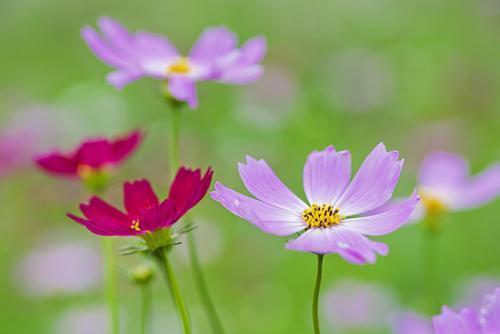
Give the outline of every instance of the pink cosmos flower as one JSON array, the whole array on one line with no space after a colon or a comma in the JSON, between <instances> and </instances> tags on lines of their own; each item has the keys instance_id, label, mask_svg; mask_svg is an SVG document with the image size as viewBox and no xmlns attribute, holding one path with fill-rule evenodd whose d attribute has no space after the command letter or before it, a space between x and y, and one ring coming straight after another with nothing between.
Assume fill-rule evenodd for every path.
<instances>
[{"instance_id":1,"label":"pink cosmos flower","mask_svg":"<svg viewBox=\"0 0 500 334\"><path fill-rule=\"evenodd\" d=\"M88 26L82 29L82 37L95 55L101 60L116 70L107 76L107 82L119 90L131 82L144 77L152 77L156 79L168 81L168 90L175 99L187 102L192 109L196 108L198 104L195 82L210 80L231 84L245 84L255 81L262 75L263 69L260 64L267 50L266 42L263 37L256 37L247 41L241 48L237 48L237 36L225 27L215 27L206 29L195 44L187 57L182 56L176 48L167 38L149 32L141 31L132 34L118 22L110 18L103 17L98 20L98 25L101 31L102 36L92 28Z\"/></svg>"},{"instance_id":2,"label":"pink cosmos flower","mask_svg":"<svg viewBox=\"0 0 500 334\"><path fill-rule=\"evenodd\" d=\"M484 298L483 303L479 311L475 312L469 308L465 308L460 311L460 313L456 313L444 306L440 315L433 317L433 326L435 334L495 334L500 333L500 288L496 288L492 295L488 295Z\"/></svg>"},{"instance_id":3,"label":"pink cosmos flower","mask_svg":"<svg viewBox=\"0 0 500 334\"><path fill-rule=\"evenodd\" d=\"M102 236L141 236L148 242L154 242L157 235L153 232L167 229L180 219L184 214L198 203L205 195L210 185L213 173L210 167L202 177L200 170L192 170L181 167L178 171L170 189L168 197L160 203L147 179L124 184L124 204L126 212L121 211L107 203L98 197L92 197L88 204L81 204L80 209L86 218L81 218L71 214L67 215L72 219L81 224L93 233Z\"/></svg>"},{"instance_id":4,"label":"pink cosmos flower","mask_svg":"<svg viewBox=\"0 0 500 334\"><path fill-rule=\"evenodd\" d=\"M420 167L418 192L421 197L421 203L416 209L412 219L416 220L426 215L433 215L447 210L454 211L463 210L480 206L494 200L500 193L500 164L496 163L474 177L469 176L469 167L467 161L462 157L452 153L441 151L429 153Z\"/></svg>"},{"instance_id":5,"label":"pink cosmos flower","mask_svg":"<svg viewBox=\"0 0 500 334\"><path fill-rule=\"evenodd\" d=\"M385 146L381 143L375 147L365 160L357 173L350 183L351 165L351 157L348 151L337 151L331 146L322 151L311 153L306 162L303 175L304 188L309 204L305 203L283 184L265 161L247 157L247 162L239 164L240 175L247 189L257 199L248 197L217 183L211 196L234 214L249 221L264 232L280 236L301 233L299 237L288 242L286 247L293 250L310 252L318 254L338 253L347 261L357 264L374 263L377 254L384 255L388 253L387 245L367 239L366 235L382 235L390 233L399 228L408 218L418 201L418 197L415 192L408 198L396 203L388 203L399 178L403 162L398 159L398 152L394 151L387 152Z\"/></svg>"},{"instance_id":6,"label":"pink cosmos flower","mask_svg":"<svg viewBox=\"0 0 500 334\"><path fill-rule=\"evenodd\" d=\"M136 150L144 135L139 131L135 131L122 137L111 140L107 139L92 139L84 141L72 152L66 153L53 152L36 158L36 163L44 170L50 173L63 176L86 178L93 174L111 169L122 162Z\"/></svg>"}]
</instances>

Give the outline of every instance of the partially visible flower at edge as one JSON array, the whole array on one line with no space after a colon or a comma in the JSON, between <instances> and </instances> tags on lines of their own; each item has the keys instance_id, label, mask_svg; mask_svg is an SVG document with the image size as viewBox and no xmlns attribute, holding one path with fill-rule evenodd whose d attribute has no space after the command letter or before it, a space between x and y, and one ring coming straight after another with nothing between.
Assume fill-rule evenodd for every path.
<instances>
[{"instance_id":1,"label":"partially visible flower at edge","mask_svg":"<svg viewBox=\"0 0 500 334\"><path fill-rule=\"evenodd\" d=\"M237 48L237 38L235 34L223 26L207 28L202 34L194 45L187 57L182 56L173 44L166 38L159 35L144 31L131 33L120 23L108 17L102 17L97 21L102 35L91 27L87 26L82 29L82 37L92 51L100 60L117 70L107 75L107 82L116 88L120 89L132 82L143 77L150 77L168 82L168 91L177 100L187 102L192 110L198 106L195 82L211 80L231 84L246 84L255 81L262 75L263 69L260 64L267 50L266 40L262 37L256 37L247 41L241 48Z\"/></svg>"},{"instance_id":2,"label":"partially visible flower at edge","mask_svg":"<svg viewBox=\"0 0 500 334\"><path fill-rule=\"evenodd\" d=\"M356 264L375 263L377 255L387 255L388 245L370 240L364 235L383 235L393 232L405 223L419 200L415 191L409 198L396 202L389 202L399 177L403 162L398 160L399 152L393 151L388 152L382 143L375 147L365 160L350 183L351 165L351 157L348 151L337 151L331 146L320 152L316 151L310 154L305 165L303 179L309 206L288 189L278 178L266 162L247 157L247 164L239 163L240 175L246 187L257 199L251 198L236 192L219 183L215 184L215 191L211 192L212 198L217 201L234 214L248 221L266 233L282 236L303 232L298 238L290 241L285 245L288 249L319 254L337 253L349 262Z\"/></svg>"},{"instance_id":3,"label":"partially visible flower at edge","mask_svg":"<svg viewBox=\"0 0 500 334\"><path fill-rule=\"evenodd\" d=\"M444 306L441 314L433 317L433 326L435 334L495 334L500 333L500 288L496 288L492 294L485 296L482 306L477 312L469 308L464 308L458 314Z\"/></svg>"},{"instance_id":4,"label":"partially visible flower at edge","mask_svg":"<svg viewBox=\"0 0 500 334\"><path fill-rule=\"evenodd\" d=\"M423 315L410 311L406 311L395 315L393 323L393 334L433 334L431 319Z\"/></svg>"},{"instance_id":5,"label":"partially visible flower at edge","mask_svg":"<svg viewBox=\"0 0 500 334\"><path fill-rule=\"evenodd\" d=\"M428 154L421 165L418 180L418 192L421 198L420 202L411 218L412 222L428 216L434 216L445 211L456 211L469 209L483 205L497 198L500 193L500 163L495 163L474 177L469 176L469 166L466 160L459 155L443 151L436 151Z\"/></svg>"},{"instance_id":6,"label":"partially visible flower at edge","mask_svg":"<svg viewBox=\"0 0 500 334\"><path fill-rule=\"evenodd\" d=\"M90 139L82 142L77 148L68 153L54 152L38 156L36 162L40 168L51 174L67 177L78 177L85 181L106 178L109 173L112 172L116 165L121 163L136 150L143 137L143 133L139 131L135 131L113 140L102 138Z\"/></svg>"},{"instance_id":7,"label":"partially visible flower at edge","mask_svg":"<svg viewBox=\"0 0 500 334\"><path fill-rule=\"evenodd\" d=\"M173 237L169 228L199 202L205 195L211 183L213 173L210 167L202 177L200 169L192 170L182 167L178 171L172 184L167 198L160 202L147 179L124 184L124 204L126 213L112 206L98 197L92 197L88 204L81 204L80 208L85 218L78 217L72 214L67 214L71 219L84 226L94 234L104 236L139 236L146 242L147 248L151 250L171 244Z\"/></svg>"}]
</instances>

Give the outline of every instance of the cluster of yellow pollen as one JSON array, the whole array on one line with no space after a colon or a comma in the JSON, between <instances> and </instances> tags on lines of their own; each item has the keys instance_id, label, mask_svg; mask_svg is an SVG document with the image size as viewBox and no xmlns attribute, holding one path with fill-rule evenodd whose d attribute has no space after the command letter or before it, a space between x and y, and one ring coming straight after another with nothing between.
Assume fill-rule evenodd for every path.
<instances>
[{"instance_id":1,"label":"cluster of yellow pollen","mask_svg":"<svg viewBox=\"0 0 500 334\"><path fill-rule=\"evenodd\" d=\"M188 59L184 57L179 57L174 63L169 66L168 65L167 72L169 74L186 74L190 72L191 70L191 66Z\"/></svg>"},{"instance_id":2,"label":"cluster of yellow pollen","mask_svg":"<svg viewBox=\"0 0 500 334\"><path fill-rule=\"evenodd\" d=\"M303 211L302 216L303 220L308 224L310 228L326 228L340 223L343 217L339 213L339 209L334 209L333 205L327 204L320 205L312 204L311 206Z\"/></svg>"},{"instance_id":3,"label":"cluster of yellow pollen","mask_svg":"<svg viewBox=\"0 0 500 334\"><path fill-rule=\"evenodd\" d=\"M131 229L137 231L141 231L140 224L139 226L139 221L138 219L133 221L130 227Z\"/></svg>"},{"instance_id":4,"label":"cluster of yellow pollen","mask_svg":"<svg viewBox=\"0 0 500 334\"><path fill-rule=\"evenodd\" d=\"M436 215L441 213L446 210L446 205L439 199L435 197L423 196L421 196L421 202L423 205L428 215Z\"/></svg>"},{"instance_id":5,"label":"cluster of yellow pollen","mask_svg":"<svg viewBox=\"0 0 500 334\"><path fill-rule=\"evenodd\" d=\"M92 176L96 171L97 170L89 165L83 164L79 164L77 167L77 174L80 178L85 179L86 179Z\"/></svg>"}]
</instances>

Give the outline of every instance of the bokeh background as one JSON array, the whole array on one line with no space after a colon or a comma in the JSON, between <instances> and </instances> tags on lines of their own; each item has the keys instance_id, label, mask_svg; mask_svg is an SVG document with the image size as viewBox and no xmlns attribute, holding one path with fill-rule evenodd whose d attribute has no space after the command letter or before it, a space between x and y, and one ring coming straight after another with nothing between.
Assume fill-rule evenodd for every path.
<instances>
[{"instance_id":1,"label":"bokeh background","mask_svg":"<svg viewBox=\"0 0 500 334\"><path fill-rule=\"evenodd\" d=\"M240 87L206 84L199 86L201 108L183 114L182 159L190 166L213 166L216 180L243 191L235 166L248 154L266 159L290 188L302 195L301 174L307 153L331 144L352 151L354 168L380 140L407 160L396 194L408 194L415 186L416 172L423 156L433 149L445 149L465 155L476 172L500 158L500 0L425 0L419 1L379 0L287 1L274 0L96 1L25 0L0 2L0 141L0 167L0 333L104 333L106 318L100 284L101 272L98 239L66 218L64 213L77 210L77 204L88 197L76 182L51 178L34 168L30 157L47 149L68 148L87 136L115 135L140 126L148 132L144 144L119 172L106 198L118 205L122 180L149 177L161 195L167 192L168 107L161 98L158 82L144 79L119 92L104 83L105 74L110 70L91 54L79 36L80 28L105 14L117 18L132 30L144 29L167 35L185 52L205 26L224 24L237 32L241 40L260 34L267 37L270 49L265 61L266 74L258 83ZM315 268L315 256L284 250L285 239L269 236L233 216L208 197L191 214L200 227L196 232L206 276L228 333L247 334L311 333L309 308ZM334 255L326 257L322 320L324 333L390 333L398 312L412 310L425 313L422 264L423 244L421 228L417 223L381 239L391 247L389 256L379 258L376 265L353 266ZM447 216L437 253L439 298L442 304L457 305L478 295L477 291L500 281L500 200L481 208ZM208 333L208 325L200 307L188 263L184 244L174 249L174 264L193 314L197 333ZM171 301L160 279L155 281L155 333L180 333ZM119 287L125 333L137 333L139 291L122 274ZM119 264L123 272L138 262L138 257L122 257ZM134 240L124 240L121 246L130 245Z\"/></svg>"}]
</instances>

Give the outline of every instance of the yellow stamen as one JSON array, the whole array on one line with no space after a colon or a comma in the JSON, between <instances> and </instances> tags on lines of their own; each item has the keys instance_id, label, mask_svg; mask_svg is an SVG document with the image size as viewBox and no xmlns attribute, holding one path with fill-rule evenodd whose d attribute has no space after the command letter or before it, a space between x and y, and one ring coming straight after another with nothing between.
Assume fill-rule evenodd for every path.
<instances>
[{"instance_id":1,"label":"yellow stamen","mask_svg":"<svg viewBox=\"0 0 500 334\"><path fill-rule=\"evenodd\" d=\"M425 192L421 191L419 193L421 202L424 207L427 214L428 215L437 215L443 212L447 209L446 205L442 200L435 196L433 196Z\"/></svg>"},{"instance_id":2,"label":"yellow stamen","mask_svg":"<svg viewBox=\"0 0 500 334\"><path fill-rule=\"evenodd\" d=\"M79 164L77 167L77 174L80 178L85 179L86 179L92 176L95 172L95 168L85 164Z\"/></svg>"},{"instance_id":3,"label":"yellow stamen","mask_svg":"<svg viewBox=\"0 0 500 334\"><path fill-rule=\"evenodd\" d=\"M139 220L134 220L131 225L130 227L131 229L139 232L140 230L141 232L141 229L139 225Z\"/></svg>"},{"instance_id":4,"label":"yellow stamen","mask_svg":"<svg viewBox=\"0 0 500 334\"><path fill-rule=\"evenodd\" d=\"M170 74L186 74L190 72L191 70L191 66L188 59L184 57L180 57L172 64L167 68L167 73Z\"/></svg>"},{"instance_id":5,"label":"yellow stamen","mask_svg":"<svg viewBox=\"0 0 500 334\"><path fill-rule=\"evenodd\" d=\"M311 206L303 211L302 216L303 220L308 224L310 228L326 228L340 223L343 217L339 213L339 209L334 209L332 205L328 204L318 205L313 203Z\"/></svg>"}]
</instances>

